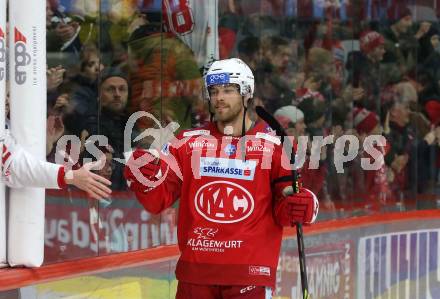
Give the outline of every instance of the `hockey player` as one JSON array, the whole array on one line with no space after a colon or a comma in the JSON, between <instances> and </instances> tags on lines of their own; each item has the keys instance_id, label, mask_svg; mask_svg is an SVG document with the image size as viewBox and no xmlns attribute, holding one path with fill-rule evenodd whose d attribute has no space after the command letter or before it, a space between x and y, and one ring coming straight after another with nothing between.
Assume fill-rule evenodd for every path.
<instances>
[{"instance_id":1,"label":"hockey player","mask_svg":"<svg viewBox=\"0 0 440 299\"><path fill-rule=\"evenodd\" d=\"M2 157L2 176L6 185L13 188L30 187L38 187L52 189L57 189L64 188L68 185L73 185L82 190L86 191L91 198L97 199L107 198L110 194L112 190L108 187L112 183L105 178L91 172L92 168L97 167L102 161L86 164L79 169L66 171L64 166L40 160L27 152L19 145L15 141L7 129L7 133L0 140L3 144Z\"/></svg>"},{"instance_id":2,"label":"hockey player","mask_svg":"<svg viewBox=\"0 0 440 299\"><path fill-rule=\"evenodd\" d=\"M290 226L296 222L308 224L313 223L318 211L317 197L310 191L301 187L300 193L292 194L290 170L281 167L282 146L276 136L271 135L267 124L263 122L254 123L247 112L254 90L254 77L249 67L239 59L233 58L214 62L205 76L205 84L208 91L210 108L215 120L205 127L181 132L176 141L162 150L163 159L148 158L150 162L137 168L150 183L146 183L134 173L140 159L150 155L149 151L136 150L126 166L125 173L128 183L145 209L153 213L158 213L169 207L179 198L178 242L181 253L176 269L178 282L176 299L202 298L206 299L259 298L272 298L282 236L283 226ZM171 166L163 161L171 161L168 156L174 156L182 175L183 181ZM269 167L265 167L263 160L268 154L272 155ZM249 142L260 142L256 147Z\"/></svg>"}]
</instances>

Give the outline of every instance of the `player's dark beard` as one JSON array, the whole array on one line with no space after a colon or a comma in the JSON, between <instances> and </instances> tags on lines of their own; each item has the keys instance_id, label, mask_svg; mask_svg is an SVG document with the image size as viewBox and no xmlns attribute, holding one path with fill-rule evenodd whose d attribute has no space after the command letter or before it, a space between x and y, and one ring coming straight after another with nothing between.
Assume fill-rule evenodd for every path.
<instances>
[{"instance_id":1,"label":"player's dark beard","mask_svg":"<svg viewBox=\"0 0 440 299\"><path fill-rule=\"evenodd\" d=\"M228 106L226 113L225 112L221 113L215 112L215 118L216 120L224 123L228 123L233 121L237 119L239 116L242 110L242 109L241 105L238 105L235 107Z\"/></svg>"}]
</instances>

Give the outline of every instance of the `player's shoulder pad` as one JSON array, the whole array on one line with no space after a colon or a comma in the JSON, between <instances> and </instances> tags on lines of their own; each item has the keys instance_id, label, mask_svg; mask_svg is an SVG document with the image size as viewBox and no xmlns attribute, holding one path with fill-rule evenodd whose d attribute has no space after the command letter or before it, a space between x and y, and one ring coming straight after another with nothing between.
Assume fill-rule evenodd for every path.
<instances>
[{"instance_id":1,"label":"player's shoulder pad","mask_svg":"<svg viewBox=\"0 0 440 299\"><path fill-rule=\"evenodd\" d=\"M203 136L207 136L211 135L211 133L209 129L205 127L201 127L203 128L197 128L184 130L180 132L177 136L178 139L188 138L192 137Z\"/></svg>"}]
</instances>

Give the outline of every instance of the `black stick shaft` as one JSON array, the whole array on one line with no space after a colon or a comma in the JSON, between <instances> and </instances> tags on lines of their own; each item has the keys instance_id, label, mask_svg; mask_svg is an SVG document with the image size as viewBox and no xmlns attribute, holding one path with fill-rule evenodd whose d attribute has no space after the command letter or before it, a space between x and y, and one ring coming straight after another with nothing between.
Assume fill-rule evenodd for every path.
<instances>
[{"instance_id":1,"label":"black stick shaft","mask_svg":"<svg viewBox=\"0 0 440 299\"><path fill-rule=\"evenodd\" d=\"M287 137L287 135L277 120L262 107L257 105L256 110L257 115L267 123L281 138L282 143L286 153L288 152L286 147L291 149L291 154L290 161L293 166L295 163L295 153L292 145ZM301 223L297 222L296 224L297 234L298 251L300 267L301 284L302 284L303 299L309 299L307 274L305 253L302 227ZM291 171L292 175L292 187L294 193L299 193L298 173L293 167Z\"/></svg>"},{"instance_id":2,"label":"black stick shaft","mask_svg":"<svg viewBox=\"0 0 440 299\"><path fill-rule=\"evenodd\" d=\"M303 299L309 299L307 274L306 263L304 244L303 237L302 225L300 223L296 223L297 235L297 239L300 267L301 283L302 285Z\"/></svg>"}]
</instances>

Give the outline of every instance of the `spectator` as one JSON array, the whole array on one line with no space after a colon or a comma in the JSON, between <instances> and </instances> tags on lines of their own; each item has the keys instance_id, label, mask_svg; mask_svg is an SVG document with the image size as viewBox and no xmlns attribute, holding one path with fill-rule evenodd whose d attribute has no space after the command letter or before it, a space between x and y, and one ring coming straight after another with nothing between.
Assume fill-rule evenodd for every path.
<instances>
[{"instance_id":1,"label":"spectator","mask_svg":"<svg viewBox=\"0 0 440 299\"><path fill-rule=\"evenodd\" d=\"M324 196L325 193L323 189L325 178L327 174L327 167L326 163L320 163L318 169L309 168L310 158L310 148L307 149L297 149L300 150L306 150L306 158L304 162L304 166L301 170L301 175L304 187L307 188L316 194L320 194L324 197L317 197L322 199L324 207L333 210L335 206L328 196ZM289 136L294 136L295 143L297 143L299 137L306 136L306 125L304 121L304 113L296 107L291 105L279 108L275 113L274 116L286 131ZM308 142L308 147L310 146L310 142Z\"/></svg>"},{"instance_id":2,"label":"spectator","mask_svg":"<svg viewBox=\"0 0 440 299\"><path fill-rule=\"evenodd\" d=\"M329 19L327 14L325 20L319 21L315 21L308 27L310 28L304 39L304 48L307 54L311 48L321 48L327 50L332 53L334 71L331 75L331 82L332 90L334 95L339 95L340 90L344 79L344 61L345 51L340 39L335 35L335 30L337 26L337 21L331 15Z\"/></svg>"},{"instance_id":3,"label":"spectator","mask_svg":"<svg viewBox=\"0 0 440 299\"><path fill-rule=\"evenodd\" d=\"M419 48L419 40L427 33L430 28L431 24L427 22L422 22L416 34L413 34L411 30L413 23L411 12L403 3L396 3L389 8L387 12L390 23L390 26L384 29L382 33L385 39L385 47L386 51L383 62L387 67L386 70L386 76L394 79L389 79L395 81L400 80L404 77L409 75L414 71L417 61L417 52Z\"/></svg>"},{"instance_id":4,"label":"spectator","mask_svg":"<svg viewBox=\"0 0 440 299\"><path fill-rule=\"evenodd\" d=\"M262 50L263 60L256 72L257 92L263 100L265 106L269 111L274 112L278 107L291 104L295 96L294 89L294 85L292 81L293 75L288 67L291 60L293 60L292 53L292 49L288 41L284 38L277 36L266 37L262 44Z\"/></svg>"},{"instance_id":5,"label":"spectator","mask_svg":"<svg viewBox=\"0 0 440 299\"><path fill-rule=\"evenodd\" d=\"M370 202L380 200L383 204L391 199L391 190L389 186L389 181L392 181L393 176L390 173L387 165L383 164L378 170L367 170L359 168L356 170L362 172L362 174L353 175L356 179L353 184L355 186L358 193L363 193L366 199ZM359 155L359 160L363 158L368 158L375 161L377 158L364 151L364 142L366 137L372 135L382 135L382 130L377 113L375 113L362 108L355 107L353 111L353 126L355 129L359 138L360 150ZM389 143L386 147L377 147L378 152L379 151L385 156L389 147ZM359 181L360 176L364 181ZM354 168L351 172L355 172Z\"/></svg>"},{"instance_id":6,"label":"spectator","mask_svg":"<svg viewBox=\"0 0 440 299\"><path fill-rule=\"evenodd\" d=\"M422 69L417 74L417 80L415 84L418 96L418 102L419 110L423 112L429 119L432 125L438 125L440 121L440 93L438 84L432 76L430 71Z\"/></svg>"},{"instance_id":7,"label":"spectator","mask_svg":"<svg viewBox=\"0 0 440 299\"><path fill-rule=\"evenodd\" d=\"M297 106L300 110L304 112L304 118L307 130L307 131L311 137L316 136L325 136L324 124L326 120L326 107L325 102L318 98L314 97L306 97Z\"/></svg>"},{"instance_id":8,"label":"spectator","mask_svg":"<svg viewBox=\"0 0 440 299\"><path fill-rule=\"evenodd\" d=\"M301 110L294 106L290 105L286 106L280 108L276 110L274 116L286 131L287 134L295 137L297 141L299 136L304 136L305 134L306 125L304 121L304 114Z\"/></svg>"},{"instance_id":9,"label":"spectator","mask_svg":"<svg viewBox=\"0 0 440 299\"><path fill-rule=\"evenodd\" d=\"M193 106L198 104L202 90L202 83L199 69L191 49L171 32L164 32L161 11L144 10L143 14L144 20L131 34L128 42L129 52L129 75L132 94L129 110L130 112L143 111L150 112L165 123L166 119L178 122L181 128L191 128L192 118L191 120ZM137 125L142 128L149 128L153 124L143 119Z\"/></svg>"},{"instance_id":10,"label":"spectator","mask_svg":"<svg viewBox=\"0 0 440 299\"><path fill-rule=\"evenodd\" d=\"M322 48L315 47L310 49L307 54L304 67L305 73L304 83L302 87L296 90L298 97L311 92L317 92L319 93L318 97L323 99L328 107L331 108L332 102L334 102L334 96L332 86L331 87L332 78L335 72L334 58L331 52ZM327 108L327 112L328 114L332 111ZM326 118L329 119L329 114Z\"/></svg>"},{"instance_id":11,"label":"spectator","mask_svg":"<svg viewBox=\"0 0 440 299\"><path fill-rule=\"evenodd\" d=\"M440 34L438 30L435 26L430 26L429 30L424 36L420 38L420 49L418 52L418 63L420 67L427 68L431 71L432 70L431 74L437 74L436 70L440 64L439 49L440 39ZM438 78L440 76L435 76Z\"/></svg>"},{"instance_id":12,"label":"spectator","mask_svg":"<svg viewBox=\"0 0 440 299\"><path fill-rule=\"evenodd\" d=\"M53 92L63 83L64 75L66 71L61 65L52 68L48 68L47 73L47 88L48 92Z\"/></svg>"},{"instance_id":13,"label":"spectator","mask_svg":"<svg viewBox=\"0 0 440 299\"><path fill-rule=\"evenodd\" d=\"M423 139L426 134L428 134L431 129L430 122L423 112L423 109L421 109L418 101L418 97L416 89L413 83L404 81L397 84L393 87L395 94L394 96L398 98L403 102L408 103L410 110L410 125L412 128L413 132L415 132L418 139Z\"/></svg>"},{"instance_id":14,"label":"spectator","mask_svg":"<svg viewBox=\"0 0 440 299\"><path fill-rule=\"evenodd\" d=\"M109 144L114 148L114 158L123 159L124 143L124 131L127 120L126 110L129 94L129 85L126 77L120 70L111 68L106 70L102 74L99 89L99 102L101 109L100 115L90 115L87 119L86 128L81 134L81 139L83 143L89 135L103 135L107 137ZM115 171L113 172L112 181L114 189L125 189L125 181L122 177L122 168L121 164L117 164Z\"/></svg>"},{"instance_id":15,"label":"spectator","mask_svg":"<svg viewBox=\"0 0 440 299\"><path fill-rule=\"evenodd\" d=\"M375 31L366 31L361 34L360 39L360 47L361 51L357 51L350 53L347 62L346 67L349 72L347 83L349 84L346 90L347 94L346 95L349 99L347 102L353 101L356 106L365 108L376 112L380 111L380 93L383 83L381 79L380 62L381 62L386 51L384 45L385 41L382 35Z\"/></svg>"},{"instance_id":16,"label":"spectator","mask_svg":"<svg viewBox=\"0 0 440 299\"><path fill-rule=\"evenodd\" d=\"M71 79L73 85L72 90L72 107L73 111L69 118L73 121L69 121L72 133L79 136L81 131L85 128L86 119L90 116L97 115L98 113L98 88L97 84L98 80L98 75L103 71L104 67L101 62L99 57L99 53L96 47L91 45L84 48L81 52L80 69L80 73Z\"/></svg>"},{"instance_id":17,"label":"spectator","mask_svg":"<svg viewBox=\"0 0 440 299\"><path fill-rule=\"evenodd\" d=\"M248 64L251 69L251 70L256 71L257 67L261 60L261 53L260 40L256 37L251 36L253 37L247 37L242 40L239 42L237 47L239 58L243 60L246 64Z\"/></svg>"},{"instance_id":18,"label":"spectator","mask_svg":"<svg viewBox=\"0 0 440 299\"><path fill-rule=\"evenodd\" d=\"M80 24L71 17L66 15L58 10L56 6L52 4L50 0L46 0L46 16L47 38L47 52L63 52L72 53L78 57L82 46L79 38Z\"/></svg>"},{"instance_id":19,"label":"spectator","mask_svg":"<svg viewBox=\"0 0 440 299\"><path fill-rule=\"evenodd\" d=\"M434 140L432 132L428 133L423 139L418 139L410 124L410 111L408 102L403 101L399 97L384 103L382 110L382 118L384 121L384 134L390 146L390 148L385 157L385 161L387 165L392 171L393 180L390 185L394 197L399 199L406 196L415 196L416 192L422 192L423 188L427 180L426 173L429 173L430 166L435 164L432 160L432 155L426 153L430 151L429 147L433 144Z\"/></svg>"},{"instance_id":20,"label":"spectator","mask_svg":"<svg viewBox=\"0 0 440 299\"><path fill-rule=\"evenodd\" d=\"M240 18L237 12L237 8L234 0L232 1L228 1L223 12L219 16L218 32L219 38L219 55L221 59L229 58L233 49L234 49L236 42L237 33L239 28L240 22Z\"/></svg>"},{"instance_id":21,"label":"spectator","mask_svg":"<svg viewBox=\"0 0 440 299\"><path fill-rule=\"evenodd\" d=\"M320 91L324 88L323 84L328 84L332 75L334 71L333 57L330 51L326 50L326 49L314 47L315 48L311 48L307 54L305 67L305 71L306 79L312 77L319 78L318 82L321 81Z\"/></svg>"}]
</instances>

